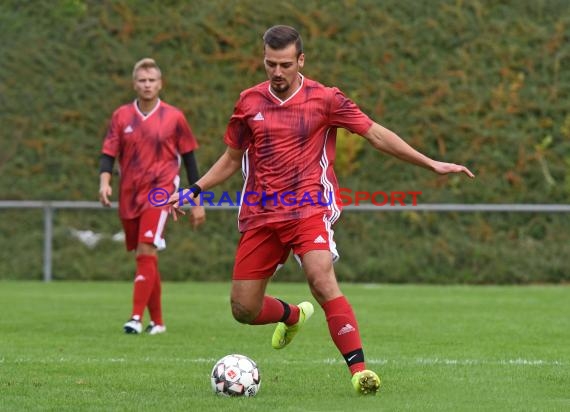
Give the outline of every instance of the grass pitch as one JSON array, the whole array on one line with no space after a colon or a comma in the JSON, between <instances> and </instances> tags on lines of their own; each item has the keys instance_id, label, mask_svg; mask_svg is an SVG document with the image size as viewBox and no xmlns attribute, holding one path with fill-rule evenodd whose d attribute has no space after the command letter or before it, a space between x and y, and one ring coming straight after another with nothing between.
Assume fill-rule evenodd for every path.
<instances>
[{"instance_id":1,"label":"grass pitch","mask_svg":"<svg viewBox=\"0 0 570 412\"><path fill-rule=\"evenodd\" d=\"M359 321L368 367L378 372L384 382L377 397L360 397L353 393L347 368L330 339L323 313L318 307L314 316L290 346L281 351L272 350L270 343L273 326L242 326L231 318L227 283L164 283L164 310L168 333L156 336L122 334L122 326L130 313L131 283L29 282L0 282L0 411L335 411L570 411L570 288L560 286L503 287L448 287L426 286L342 285L353 306ZM258 362L262 378L261 390L255 398L220 398L212 393L209 380L210 370L217 359L229 353L243 353ZM286 284L273 282L268 292L295 303L310 297L306 284Z\"/></svg>"}]
</instances>

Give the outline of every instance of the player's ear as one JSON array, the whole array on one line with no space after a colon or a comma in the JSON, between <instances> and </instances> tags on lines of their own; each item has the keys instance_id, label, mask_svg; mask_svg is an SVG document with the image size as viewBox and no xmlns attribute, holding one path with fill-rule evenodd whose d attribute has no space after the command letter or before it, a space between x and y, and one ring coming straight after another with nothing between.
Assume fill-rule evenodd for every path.
<instances>
[{"instance_id":1,"label":"player's ear","mask_svg":"<svg viewBox=\"0 0 570 412\"><path fill-rule=\"evenodd\" d=\"M298 64L300 69L302 69L304 65L304 61L305 57L304 53L301 53L298 58Z\"/></svg>"}]
</instances>

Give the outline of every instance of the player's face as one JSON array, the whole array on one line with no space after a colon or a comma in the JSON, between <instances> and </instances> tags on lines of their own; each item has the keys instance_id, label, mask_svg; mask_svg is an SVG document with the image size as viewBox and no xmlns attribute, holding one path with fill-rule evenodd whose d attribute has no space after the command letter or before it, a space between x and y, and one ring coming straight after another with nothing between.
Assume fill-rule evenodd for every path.
<instances>
[{"instance_id":1,"label":"player's face","mask_svg":"<svg viewBox=\"0 0 570 412\"><path fill-rule=\"evenodd\" d=\"M151 101L157 98L160 91L162 87L162 83L160 74L158 70L153 68L149 69L143 69L138 69L134 83L134 89L136 92L139 99L145 101Z\"/></svg>"},{"instance_id":2,"label":"player's face","mask_svg":"<svg viewBox=\"0 0 570 412\"><path fill-rule=\"evenodd\" d=\"M304 53L297 57L297 51L294 43L281 50L273 49L266 45L264 62L265 68L270 84L271 89L279 98L284 100L297 90L300 84L299 72L302 68L304 63Z\"/></svg>"}]
</instances>

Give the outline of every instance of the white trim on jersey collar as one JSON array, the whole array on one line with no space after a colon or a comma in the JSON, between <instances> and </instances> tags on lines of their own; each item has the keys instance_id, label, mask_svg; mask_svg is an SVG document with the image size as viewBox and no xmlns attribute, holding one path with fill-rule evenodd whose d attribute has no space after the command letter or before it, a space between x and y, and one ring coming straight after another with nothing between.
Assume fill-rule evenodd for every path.
<instances>
[{"instance_id":1,"label":"white trim on jersey collar","mask_svg":"<svg viewBox=\"0 0 570 412\"><path fill-rule=\"evenodd\" d=\"M139 99L135 99L133 103L135 109L143 118L145 120L151 116L160 106L161 102L160 98L158 98L155 107L149 112L145 115L142 111L141 112L137 103L137 101Z\"/></svg>"},{"instance_id":2,"label":"white trim on jersey collar","mask_svg":"<svg viewBox=\"0 0 570 412\"><path fill-rule=\"evenodd\" d=\"M300 73L297 74L301 77L301 82L299 86L295 92L285 100L281 100L279 97L274 94L271 88L271 83L269 82L268 86L268 90L271 95L280 102L280 105L282 105L293 98L302 88L304 84L304 76Z\"/></svg>"}]
</instances>

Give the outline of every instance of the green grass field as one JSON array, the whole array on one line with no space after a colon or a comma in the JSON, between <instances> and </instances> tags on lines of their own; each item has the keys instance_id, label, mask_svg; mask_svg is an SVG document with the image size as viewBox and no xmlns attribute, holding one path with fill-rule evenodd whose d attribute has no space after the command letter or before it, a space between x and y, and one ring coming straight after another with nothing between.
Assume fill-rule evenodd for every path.
<instances>
[{"instance_id":1,"label":"green grass field","mask_svg":"<svg viewBox=\"0 0 570 412\"><path fill-rule=\"evenodd\" d=\"M330 339L322 310L318 310L291 346L281 351L271 349L270 342L273 326L242 326L231 318L228 300L229 283L168 283L164 285L164 307L168 333L156 336L122 334L122 325L129 315L131 283L29 282L0 282L0 411L7 411L332 411L570 411L570 288L561 286L503 287L447 287L429 286L343 285L344 291L351 301L357 314L369 368L376 370L384 381L377 397L360 397L353 393L347 369ZM242 353L258 361L262 378L261 390L255 398L223 398L215 396L210 389L209 374L215 360L229 353ZM306 285L273 282L269 291L276 296L295 302L309 298Z\"/></svg>"}]
</instances>

